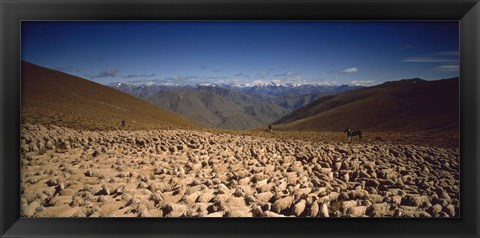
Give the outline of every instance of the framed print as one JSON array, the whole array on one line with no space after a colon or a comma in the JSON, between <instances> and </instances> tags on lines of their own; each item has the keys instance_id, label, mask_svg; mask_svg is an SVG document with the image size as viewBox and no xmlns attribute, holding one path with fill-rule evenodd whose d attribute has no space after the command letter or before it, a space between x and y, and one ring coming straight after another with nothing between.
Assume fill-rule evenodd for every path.
<instances>
[{"instance_id":1,"label":"framed print","mask_svg":"<svg viewBox=\"0 0 480 238\"><path fill-rule=\"evenodd\" d=\"M239 236L243 237L284 236L355 237L361 236L424 237L478 237L478 227L479 41L479 1L300 1L178 1L91 1L87 2L67 1L2 1L2 28L1 185L1 237L71 236Z\"/></svg>"}]
</instances>

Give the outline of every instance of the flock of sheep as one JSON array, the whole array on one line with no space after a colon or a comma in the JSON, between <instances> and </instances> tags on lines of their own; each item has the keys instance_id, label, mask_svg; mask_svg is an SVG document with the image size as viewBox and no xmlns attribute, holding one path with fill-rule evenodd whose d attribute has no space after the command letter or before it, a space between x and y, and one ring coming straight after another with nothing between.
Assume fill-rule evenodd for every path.
<instances>
[{"instance_id":1,"label":"flock of sheep","mask_svg":"<svg viewBox=\"0 0 480 238\"><path fill-rule=\"evenodd\" d=\"M141 131L80 131L61 127L23 124L21 139L21 215L25 217L459 217L459 150L415 145L395 145L384 143L359 144L355 143L319 143L286 139L275 139L174 129Z\"/></svg>"}]
</instances>

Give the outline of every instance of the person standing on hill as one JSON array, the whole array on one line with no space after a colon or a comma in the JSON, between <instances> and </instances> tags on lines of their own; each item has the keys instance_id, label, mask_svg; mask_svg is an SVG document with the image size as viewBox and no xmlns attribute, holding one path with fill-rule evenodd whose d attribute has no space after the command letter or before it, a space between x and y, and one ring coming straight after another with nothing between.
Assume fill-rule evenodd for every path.
<instances>
[{"instance_id":1,"label":"person standing on hill","mask_svg":"<svg viewBox=\"0 0 480 238\"><path fill-rule=\"evenodd\" d=\"M269 123L268 128L269 132L273 132L272 125L270 124Z\"/></svg>"}]
</instances>

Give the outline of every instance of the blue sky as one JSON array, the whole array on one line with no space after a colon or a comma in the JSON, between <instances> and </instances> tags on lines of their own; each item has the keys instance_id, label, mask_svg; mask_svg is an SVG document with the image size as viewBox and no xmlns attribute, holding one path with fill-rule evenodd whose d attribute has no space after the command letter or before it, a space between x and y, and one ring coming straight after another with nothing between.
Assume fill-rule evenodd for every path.
<instances>
[{"instance_id":1,"label":"blue sky","mask_svg":"<svg viewBox=\"0 0 480 238\"><path fill-rule=\"evenodd\" d=\"M362 85L368 86L388 81L417 77L432 80L459 76L459 27L457 21L268 21L221 22L217 21L102 21L65 22L59 21L23 21L22 26L22 59L35 64L55 69L103 84L132 81L160 81L175 84L224 83L236 82L252 84L264 82L291 83L320 83Z\"/></svg>"}]
</instances>

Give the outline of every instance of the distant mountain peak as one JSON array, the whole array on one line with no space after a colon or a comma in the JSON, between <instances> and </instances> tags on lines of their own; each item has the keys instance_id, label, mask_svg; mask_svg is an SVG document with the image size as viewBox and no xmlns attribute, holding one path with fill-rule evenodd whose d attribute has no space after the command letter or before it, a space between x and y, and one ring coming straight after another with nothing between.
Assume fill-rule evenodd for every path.
<instances>
[{"instance_id":1,"label":"distant mountain peak","mask_svg":"<svg viewBox=\"0 0 480 238\"><path fill-rule=\"evenodd\" d=\"M155 79L157 80L139 80L123 82L112 82L107 85L111 87L132 86L162 86L185 87L197 87L201 86L220 87L252 88L255 87L272 87L270 88L279 87L321 87L323 86L328 87L349 86L346 84L339 84L335 82L294 82L266 81L240 82L236 81L232 82L222 82L200 83L194 84L175 83L165 80Z\"/></svg>"},{"instance_id":2,"label":"distant mountain peak","mask_svg":"<svg viewBox=\"0 0 480 238\"><path fill-rule=\"evenodd\" d=\"M111 87L147 101L165 110L177 112L203 125L220 128L233 129L250 129L267 125L281 118L290 112L311 102L322 96L334 94L354 89L361 88L347 85L299 84L275 82L257 82L253 85L243 82L221 83L200 83L196 85L189 85L177 86L162 83L152 84L137 81L132 84L128 83L112 83Z\"/></svg>"}]
</instances>

